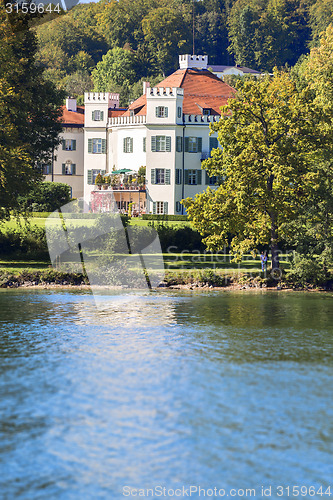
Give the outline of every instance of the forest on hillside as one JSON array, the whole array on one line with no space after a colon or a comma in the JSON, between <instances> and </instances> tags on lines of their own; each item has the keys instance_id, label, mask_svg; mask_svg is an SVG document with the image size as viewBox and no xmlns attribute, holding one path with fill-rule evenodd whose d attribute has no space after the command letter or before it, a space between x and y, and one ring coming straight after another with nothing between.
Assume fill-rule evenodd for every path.
<instances>
[{"instance_id":1,"label":"forest on hillside","mask_svg":"<svg viewBox=\"0 0 333 500\"><path fill-rule=\"evenodd\" d=\"M271 72L274 67L294 66L303 55L308 53L311 47L318 45L320 35L333 20L333 0L194 0L101 0L101 2L77 5L67 13L37 27L39 46L36 62L43 67L45 77L69 95L80 97L86 91L118 91L121 95L121 105L125 104L142 94L142 81L148 80L153 84L178 68L178 54L193 52L193 24L194 28L194 54L208 54L210 64L244 65L261 71Z\"/></svg>"}]
</instances>

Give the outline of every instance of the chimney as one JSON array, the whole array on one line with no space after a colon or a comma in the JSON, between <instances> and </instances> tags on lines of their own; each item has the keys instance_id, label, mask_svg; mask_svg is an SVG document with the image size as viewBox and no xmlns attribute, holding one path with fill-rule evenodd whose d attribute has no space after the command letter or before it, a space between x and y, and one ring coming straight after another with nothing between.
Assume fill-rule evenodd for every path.
<instances>
[{"instance_id":1,"label":"chimney","mask_svg":"<svg viewBox=\"0 0 333 500\"><path fill-rule=\"evenodd\" d=\"M144 81L143 84L143 95L146 95L146 92L149 87L150 89L150 82Z\"/></svg>"},{"instance_id":2,"label":"chimney","mask_svg":"<svg viewBox=\"0 0 333 500\"><path fill-rule=\"evenodd\" d=\"M66 107L68 111L71 111L76 112L77 110L77 100L74 98L67 98L66 101Z\"/></svg>"}]
</instances>

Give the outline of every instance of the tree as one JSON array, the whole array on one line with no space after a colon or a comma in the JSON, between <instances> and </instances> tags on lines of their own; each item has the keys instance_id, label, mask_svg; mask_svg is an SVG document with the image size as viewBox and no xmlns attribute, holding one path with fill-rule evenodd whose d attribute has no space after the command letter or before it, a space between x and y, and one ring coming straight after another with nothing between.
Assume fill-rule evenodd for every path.
<instances>
[{"instance_id":1,"label":"tree","mask_svg":"<svg viewBox=\"0 0 333 500\"><path fill-rule=\"evenodd\" d=\"M230 43L229 50L234 56L237 64L244 65L271 72L274 66L294 65L301 55L308 51L307 47L311 37L308 3L312 0L237 0L230 12L229 21L229 33Z\"/></svg>"},{"instance_id":2,"label":"tree","mask_svg":"<svg viewBox=\"0 0 333 500\"><path fill-rule=\"evenodd\" d=\"M306 253L301 239L307 242L307 246L317 253L321 253L323 262L326 267L333 262L333 146L332 139L327 141L327 145L317 163L317 167L321 175L318 189L314 198L309 200L306 215L299 225L302 229L302 236L295 230L295 237L303 253ZM293 70L292 75L300 89L308 89L312 94L313 103L321 110L321 133L331 138L333 126L333 26L329 25L321 37L319 47L312 48L310 54L306 57L302 58Z\"/></svg>"},{"instance_id":3,"label":"tree","mask_svg":"<svg viewBox=\"0 0 333 500\"><path fill-rule=\"evenodd\" d=\"M122 104L127 105L130 91L130 86L136 82L136 73L135 69L136 57L131 51L116 47L108 51L92 72L92 77L95 91L104 92L110 91L115 92L119 91Z\"/></svg>"},{"instance_id":4,"label":"tree","mask_svg":"<svg viewBox=\"0 0 333 500\"><path fill-rule=\"evenodd\" d=\"M229 100L228 104L222 108L222 118L218 123L212 124L212 130L218 132L218 138L222 148L213 149L212 156L203 164L209 174L220 176L221 184L215 191L209 188L204 193L196 195L195 199L187 198L184 203L190 218L197 229L206 237L204 241L212 249L221 248L228 241L228 236L232 235L231 248L238 257L247 251L256 249L260 245L270 245L272 256L272 269L279 268L279 243L286 234L286 228L289 223L299 217L309 198L313 196L317 189L320 175L316 168L316 159L327 143L316 128L320 120L320 113L311 100L307 91L297 92L295 85L288 74L276 72L273 79L267 78L256 81L245 81L240 83L234 99Z\"/></svg>"},{"instance_id":5,"label":"tree","mask_svg":"<svg viewBox=\"0 0 333 500\"><path fill-rule=\"evenodd\" d=\"M10 210L18 207L17 197L27 192L37 183L42 180L40 164L48 162L53 148L58 144L58 136L62 129L60 121L60 108L63 96L48 82L44 81L41 68L37 66L35 58L37 49L36 35L27 27L27 22L24 17L11 18L11 24L4 15L0 13L0 124L0 219L9 215Z\"/></svg>"},{"instance_id":6,"label":"tree","mask_svg":"<svg viewBox=\"0 0 333 500\"><path fill-rule=\"evenodd\" d=\"M52 182L43 182L35 187L28 193L25 196L19 197L19 201L20 209L23 211L52 212L60 208L70 202L71 198L71 190L68 184Z\"/></svg>"},{"instance_id":7,"label":"tree","mask_svg":"<svg viewBox=\"0 0 333 500\"><path fill-rule=\"evenodd\" d=\"M187 53L190 47L189 41L190 39L190 32L180 12L173 7L160 7L151 11L142 21L142 27L146 42L150 43L155 50L156 56L158 63L159 69L164 75L173 71L178 63L178 57L179 53Z\"/></svg>"}]
</instances>

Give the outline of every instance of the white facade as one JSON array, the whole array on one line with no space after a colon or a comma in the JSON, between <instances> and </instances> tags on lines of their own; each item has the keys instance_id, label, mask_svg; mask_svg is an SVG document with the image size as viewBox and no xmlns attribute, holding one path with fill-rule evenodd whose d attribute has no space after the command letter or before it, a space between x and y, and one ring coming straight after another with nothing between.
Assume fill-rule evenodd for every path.
<instances>
[{"instance_id":1,"label":"white facade","mask_svg":"<svg viewBox=\"0 0 333 500\"><path fill-rule=\"evenodd\" d=\"M84 131L83 127L64 127L63 132L60 137L61 141L60 145L54 150L53 159L48 165L43 165L43 172L45 176L45 181L50 181L68 184L71 188L71 196L74 198L78 198L83 196L84 181Z\"/></svg>"},{"instance_id":2,"label":"white facade","mask_svg":"<svg viewBox=\"0 0 333 500\"><path fill-rule=\"evenodd\" d=\"M92 173L96 176L98 172L105 174L124 168L136 171L142 166L146 166L146 213L173 214L185 214L184 207L179 203L183 198L192 197L206 189L208 185L214 186L215 180L206 180L206 172L201 169L201 162L208 157L212 147L212 138L217 134L210 136L210 124L221 117L214 115L184 115L182 110L184 95L183 88L173 88L146 88L147 106L146 115L130 116L121 116L109 119L107 124L91 121L91 110L97 106L89 106L92 100L95 104L99 99L93 99L91 94L85 110L86 119L85 134L85 198L89 202L90 192L96 190ZM88 143L96 139L105 140L105 148L99 152L89 150ZM105 103L109 99L105 95Z\"/></svg>"}]
</instances>

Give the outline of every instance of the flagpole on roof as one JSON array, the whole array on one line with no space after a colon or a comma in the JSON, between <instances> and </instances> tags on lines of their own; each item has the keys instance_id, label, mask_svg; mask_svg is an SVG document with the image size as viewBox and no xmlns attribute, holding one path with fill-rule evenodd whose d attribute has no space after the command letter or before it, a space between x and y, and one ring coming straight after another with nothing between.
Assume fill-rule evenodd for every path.
<instances>
[{"instance_id":1,"label":"flagpole on roof","mask_svg":"<svg viewBox=\"0 0 333 500\"><path fill-rule=\"evenodd\" d=\"M193 37L193 50L192 54L194 57L195 53L195 6L194 1L196 0L193 0L193 7L192 11L193 19Z\"/></svg>"}]
</instances>

